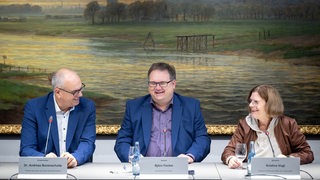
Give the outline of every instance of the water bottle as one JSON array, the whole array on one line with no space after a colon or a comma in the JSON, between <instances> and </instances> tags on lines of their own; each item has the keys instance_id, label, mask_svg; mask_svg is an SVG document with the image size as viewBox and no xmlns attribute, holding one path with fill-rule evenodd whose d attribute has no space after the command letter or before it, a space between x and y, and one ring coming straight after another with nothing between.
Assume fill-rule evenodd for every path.
<instances>
[{"instance_id":1,"label":"water bottle","mask_svg":"<svg viewBox=\"0 0 320 180\"><path fill-rule=\"evenodd\" d=\"M247 175L251 175L251 161L254 156L255 156L255 152L254 141L250 141L250 148L248 154L247 170Z\"/></svg>"},{"instance_id":2,"label":"water bottle","mask_svg":"<svg viewBox=\"0 0 320 180\"><path fill-rule=\"evenodd\" d=\"M140 158L140 148L138 140L136 143L135 141L134 150L134 156L132 160L132 172L134 176L140 175L140 164L139 166Z\"/></svg>"}]
</instances>

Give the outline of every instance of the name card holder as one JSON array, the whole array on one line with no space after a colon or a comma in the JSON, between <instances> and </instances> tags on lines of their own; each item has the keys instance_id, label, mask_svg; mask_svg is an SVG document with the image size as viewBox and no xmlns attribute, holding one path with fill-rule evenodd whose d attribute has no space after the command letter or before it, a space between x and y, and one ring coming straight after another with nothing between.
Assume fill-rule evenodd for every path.
<instances>
[{"instance_id":1,"label":"name card holder","mask_svg":"<svg viewBox=\"0 0 320 180\"><path fill-rule=\"evenodd\" d=\"M253 178L259 179L259 177L269 178L273 177L279 179L279 178L292 179L300 179L300 158L271 158L256 157L252 158L252 172L251 179L255 179Z\"/></svg>"},{"instance_id":2,"label":"name card holder","mask_svg":"<svg viewBox=\"0 0 320 180\"><path fill-rule=\"evenodd\" d=\"M142 157L140 163L140 179L188 179L189 175L188 174L188 162L187 158L179 157Z\"/></svg>"},{"instance_id":3,"label":"name card holder","mask_svg":"<svg viewBox=\"0 0 320 180\"><path fill-rule=\"evenodd\" d=\"M55 158L37 157L20 157L19 160L19 170L18 179L67 179L67 160L68 159L59 157Z\"/></svg>"}]
</instances>

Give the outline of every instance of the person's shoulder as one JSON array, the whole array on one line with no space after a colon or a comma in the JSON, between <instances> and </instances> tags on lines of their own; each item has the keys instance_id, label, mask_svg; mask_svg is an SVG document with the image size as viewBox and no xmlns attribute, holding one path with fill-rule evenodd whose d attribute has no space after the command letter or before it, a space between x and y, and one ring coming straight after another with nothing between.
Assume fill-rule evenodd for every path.
<instances>
[{"instance_id":1,"label":"person's shoulder","mask_svg":"<svg viewBox=\"0 0 320 180\"><path fill-rule=\"evenodd\" d=\"M240 118L239 121L239 123L247 123L246 120L246 118Z\"/></svg>"},{"instance_id":2,"label":"person's shoulder","mask_svg":"<svg viewBox=\"0 0 320 180\"><path fill-rule=\"evenodd\" d=\"M283 125L280 127L285 128L291 128L295 126L299 126L298 125L297 121L293 118L288 116L282 115L280 116L279 117L279 123L280 123Z\"/></svg>"},{"instance_id":3,"label":"person's shoulder","mask_svg":"<svg viewBox=\"0 0 320 180\"><path fill-rule=\"evenodd\" d=\"M247 118L240 118L238 122L238 126L239 125L243 127L247 127L248 126L249 128L249 125L246 119Z\"/></svg>"},{"instance_id":4,"label":"person's shoulder","mask_svg":"<svg viewBox=\"0 0 320 180\"><path fill-rule=\"evenodd\" d=\"M85 97L81 97L80 100L80 104L83 105L95 105L95 102L91 99Z\"/></svg>"},{"instance_id":5,"label":"person's shoulder","mask_svg":"<svg viewBox=\"0 0 320 180\"><path fill-rule=\"evenodd\" d=\"M47 94L42 96L35 97L31 99L28 100L27 103L36 103L49 99L51 96L53 99L53 92L51 92Z\"/></svg>"},{"instance_id":6,"label":"person's shoulder","mask_svg":"<svg viewBox=\"0 0 320 180\"><path fill-rule=\"evenodd\" d=\"M294 123L297 121L293 118L288 116L282 115L280 117L279 115L279 120L280 118L281 122L286 123Z\"/></svg>"},{"instance_id":7,"label":"person's shoulder","mask_svg":"<svg viewBox=\"0 0 320 180\"><path fill-rule=\"evenodd\" d=\"M184 101L191 102L199 102L199 100L193 97L186 96L176 93L174 93L174 97L180 100L182 102L186 102Z\"/></svg>"},{"instance_id":8,"label":"person's shoulder","mask_svg":"<svg viewBox=\"0 0 320 180\"><path fill-rule=\"evenodd\" d=\"M91 99L86 97L82 97L81 96L80 101L85 102L92 103L95 102Z\"/></svg>"},{"instance_id":9,"label":"person's shoulder","mask_svg":"<svg viewBox=\"0 0 320 180\"><path fill-rule=\"evenodd\" d=\"M128 99L127 102L127 103L131 104L132 103L136 104L137 103L145 102L146 101L150 101L151 97L149 93L148 95L137 97L132 99Z\"/></svg>"},{"instance_id":10,"label":"person's shoulder","mask_svg":"<svg viewBox=\"0 0 320 180\"><path fill-rule=\"evenodd\" d=\"M287 125L291 124L289 125L296 124L297 124L296 120L294 118L287 116L284 115L280 116L280 119L283 124Z\"/></svg>"}]
</instances>

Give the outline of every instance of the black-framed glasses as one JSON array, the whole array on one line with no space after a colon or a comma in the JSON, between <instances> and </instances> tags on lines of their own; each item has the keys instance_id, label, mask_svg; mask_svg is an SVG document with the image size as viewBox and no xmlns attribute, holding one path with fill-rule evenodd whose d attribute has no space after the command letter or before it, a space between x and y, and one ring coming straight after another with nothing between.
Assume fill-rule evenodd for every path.
<instances>
[{"instance_id":1,"label":"black-framed glasses","mask_svg":"<svg viewBox=\"0 0 320 180\"><path fill-rule=\"evenodd\" d=\"M77 95L82 91L83 91L86 85L83 83L82 84L82 85L80 89L71 91L68 91L62 88L57 88L63 91L73 95L73 96Z\"/></svg>"},{"instance_id":2,"label":"black-framed glasses","mask_svg":"<svg viewBox=\"0 0 320 180\"><path fill-rule=\"evenodd\" d=\"M173 81L174 80L169 80L171 81L162 81L160 82L148 81L148 86L151 87L155 87L159 84L160 87L167 87L169 83Z\"/></svg>"}]
</instances>

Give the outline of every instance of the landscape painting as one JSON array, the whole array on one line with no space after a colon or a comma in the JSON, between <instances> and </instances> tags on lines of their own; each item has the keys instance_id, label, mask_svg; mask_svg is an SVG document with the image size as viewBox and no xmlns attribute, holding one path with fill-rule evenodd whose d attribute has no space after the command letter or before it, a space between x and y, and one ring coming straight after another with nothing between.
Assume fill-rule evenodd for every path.
<instances>
[{"instance_id":1,"label":"landscape painting","mask_svg":"<svg viewBox=\"0 0 320 180\"><path fill-rule=\"evenodd\" d=\"M0 0L0 134L19 134L23 117L23 107L27 100L47 94L52 90L48 77L58 68L67 67L77 71L86 87L82 95L95 101L97 109L97 134L116 134L123 117L126 101L148 93L147 72L151 64L157 62L166 62L175 66L177 73L177 93L199 99L206 124L211 135L232 134L238 121L248 114L246 97L253 87L260 84L270 84L279 90L285 106L285 115L295 118L305 134L320 134L320 1L316 0L149 0L142 1L130 0L100 0L96 1L86 0L62 0L58 1L46 0Z\"/></svg>"}]
</instances>

